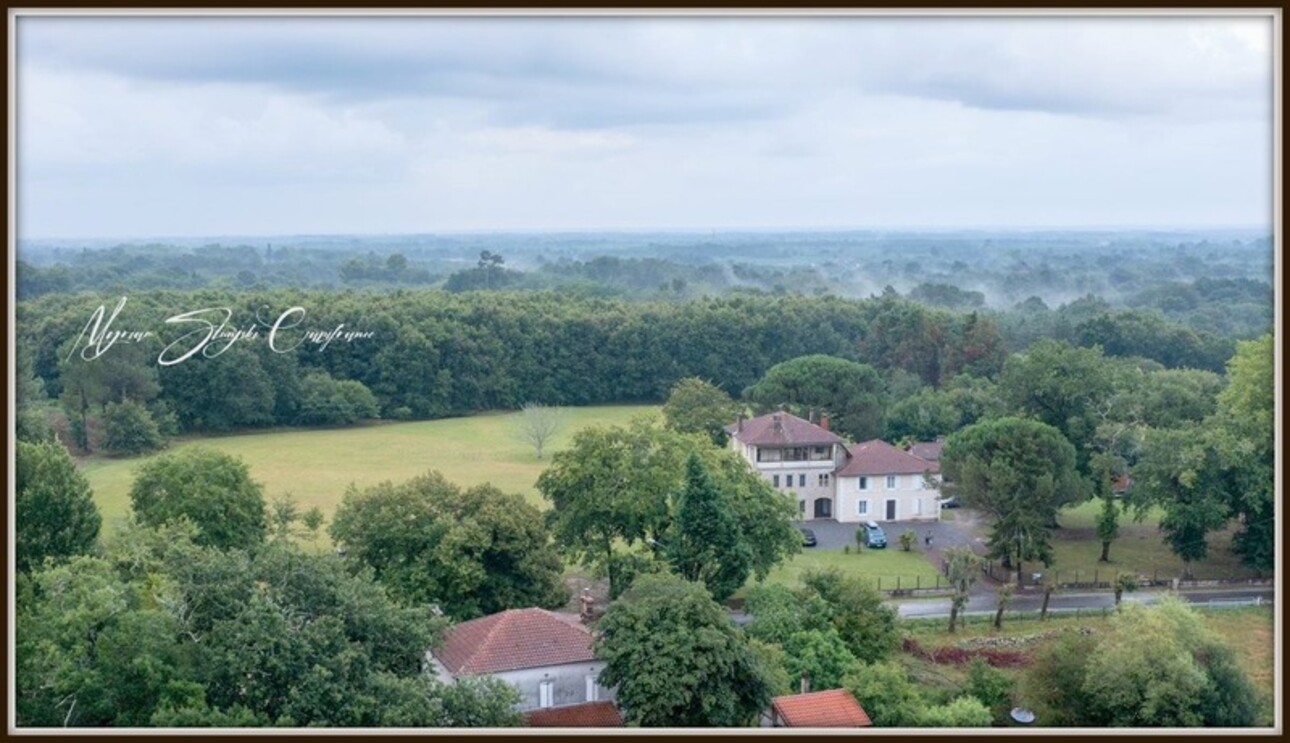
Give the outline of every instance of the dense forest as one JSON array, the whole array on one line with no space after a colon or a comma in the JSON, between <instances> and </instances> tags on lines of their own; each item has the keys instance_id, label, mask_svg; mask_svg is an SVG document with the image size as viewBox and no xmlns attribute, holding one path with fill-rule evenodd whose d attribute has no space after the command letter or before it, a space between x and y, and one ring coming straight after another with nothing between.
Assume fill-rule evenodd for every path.
<instances>
[{"instance_id":1,"label":"dense forest","mask_svg":"<svg viewBox=\"0 0 1290 743\"><path fill-rule=\"evenodd\" d=\"M21 245L17 274L17 297L28 299L51 293L86 292L108 295L163 289L267 290L276 288L387 291L402 288L440 288L453 292L476 290L541 291L642 302L679 302L728 294L870 297L890 291L924 305L994 313L1011 347L1017 350L1060 319L1035 313L1089 300L1112 309L1154 314L1193 330L1249 340L1262 334L1271 325L1271 241L1258 233L1036 232L1004 233L853 233L757 234L508 234L382 237L306 237L108 244L43 240Z\"/></svg>"},{"instance_id":2,"label":"dense forest","mask_svg":"<svg viewBox=\"0 0 1290 743\"><path fill-rule=\"evenodd\" d=\"M399 291L387 292L203 291L133 293L111 326L114 331L147 330L155 334L139 343L120 342L100 359L83 360L87 323L99 305L110 315L115 303L94 295L52 295L19 304L17 345L26 377L71 411L130 400L152 404L155 419L173 419L175 429L203 431L307 423L346 422L318 414L319 398L346 397L361 409L388 419L427 418L517 407L526 402L566 405L662 400L677 379L703 377L736 397L775 364L803 355L824 354L869 364L884 373L890 401L948 384L961 374L993 379L1013 346L1003 328L1027 334L1026 343L1047 337L1082 346L1101 346L1109 355L1147 358L1169 368L1192 368L1221 372L1234 347L1232 339L1195 331L1148 313L1114 310L1093 298L1052 310L1038 307L1003 316L1004 324L987 313L930 308L889 293L873 299L732 296L679 303L617 301L544 293ZM228 307L228 328L257 329L257 338L209 342L202 357L166 366L154 363L166 344L190 350L205 332L181 341L195 326L166 324L166 319L184 312ZM266 340L270 324L295 305L306 309L279 337L275 351ZM328 332L343 325L342 335L326 344L305 340L306 330Z\"/></svg>"}]
</instances>

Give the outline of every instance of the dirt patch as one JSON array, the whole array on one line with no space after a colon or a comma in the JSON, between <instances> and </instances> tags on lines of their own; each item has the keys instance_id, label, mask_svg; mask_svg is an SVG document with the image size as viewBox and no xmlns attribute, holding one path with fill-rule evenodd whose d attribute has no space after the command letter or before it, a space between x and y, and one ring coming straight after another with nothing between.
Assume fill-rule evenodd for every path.
<instances>
[{"instance_id":1,"label":"dirt patch","mask_svg":"<svg viewBox=\"0 0 1290 743\"><path fill-rule=\"evenodd\" d=\"M937 664L962 665L979 658L983 659L989 665L996 668L1023 668L1032 664L1033 656L1028 652L990 648L968 649L952 646L929 649L925 648L913 638L906 638L903 643L903 651Z\"/></svg>"}]
</instances>

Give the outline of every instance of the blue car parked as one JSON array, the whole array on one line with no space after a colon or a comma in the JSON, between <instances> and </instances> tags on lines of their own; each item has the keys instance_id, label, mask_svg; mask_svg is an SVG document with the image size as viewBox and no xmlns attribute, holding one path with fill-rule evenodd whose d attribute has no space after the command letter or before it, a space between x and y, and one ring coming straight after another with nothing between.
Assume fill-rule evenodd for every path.
<instances>
[{"instance_id":1,"label":"blue car parked","mask_svg":"<svg viewBox=\"0 0 1290 743\"><path fill-rule=\"evenodd\" d=\"M871 548L885 548L887 545L887 536L881 527L875 521L870 521L865 524L867 535L867 546Z\"/></svg>"}]
</instances>

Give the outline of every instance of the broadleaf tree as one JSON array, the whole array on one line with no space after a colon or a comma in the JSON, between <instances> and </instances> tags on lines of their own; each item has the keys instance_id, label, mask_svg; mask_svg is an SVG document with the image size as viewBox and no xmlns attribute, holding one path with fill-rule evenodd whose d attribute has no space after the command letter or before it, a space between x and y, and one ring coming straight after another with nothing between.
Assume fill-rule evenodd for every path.
<instances>
[{"instance_id":1,"label":"broadleaf tree","mask_svg":"<svg viewBox=\"0 0 1290 743\"><path fill-rule=\"evenodd\" d=\"M150 460L140 467L130 493L132 508L136 518L144 525L158 525L186 517L199 528L198 543L223 548L251 548L263 542L268 528L267 508L262 486L251 478L249 468L243 460L207 447L193 447Z\"/></svg>"},{"instance_id":2,"label":"broadleaf tree","mask_svg":"<svg viewBox=\"0 0 1290 743\"><path fill-rule=\"evenodd\" d=\"M617 698L627 724L644 727L752 727L776 690L752 641L736 628L726 610L715 601L703 586L666 573L641 576L609 607L597 626L596 655L607 662L598 683L618 688Z\"/></svg>"},{"instance_id":3,"label":"broadleaf tree","mask_svg":"<svg viewBox=\"0 0 1290 743\"><path fill-rule=\"evenodd\" d=\"M1017 582L1021 583L1023 561L1037 560L1049 565L1052 558L1050 539L1057 513L1062 507L1079 502L1087 496L1087 484L1077 472L1075 449L1057 429L1039 421L1009 417L979 423L948 437L941 458L945 493L959 497L966 506L979 509L994 518L988 543L992 557L1005 558L1017 570Z\"/></svg>"},{"instance_id":4,"label":"broadleaf tree","mask_svg":"<svg viewBox=\"0 0 1290 743\"><path fill-rule=\"evenodd\" d=\"M102 518L93 500L90 484L77 469L72 457L62 445L55 442L31 443L20 441L16 444L15 499L16 566L19 571L27 571L40 564L47 558L64 559L92 552L97 544Z\"/></svg>"}]
</instances>

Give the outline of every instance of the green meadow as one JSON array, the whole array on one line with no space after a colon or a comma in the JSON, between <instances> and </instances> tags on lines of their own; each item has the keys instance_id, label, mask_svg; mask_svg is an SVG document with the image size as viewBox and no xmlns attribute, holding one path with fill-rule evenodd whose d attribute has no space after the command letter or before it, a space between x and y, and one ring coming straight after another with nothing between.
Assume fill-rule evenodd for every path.
<instances>
[{"instance_id":1,"label":"green meadow","mask_svg":"<svg viewBox=\"0 0 1290 743\"><path fill-rule=\"evenodd\" d=\"M520 440L515 433L520 413L496 413L430 421L373 424L339 429L290 430L187 439L173 442L168 452L200 445L243 458L270 501L289 493L304 511L317 505L329 518L351 483L363 488L385 481L402 481L431 470L439 470L447 479L465 487L489 482L505 491L521 493L537 506L545 507L534 485L553 453L569 445L575 432L588 426L627 424L634 416L656 414L657 406L602 406L564 409L565 425L539 461L532 446ZM120 459L93 457L81 462L105 521L105 536L109 536L127 518L130 506L129 493L137 468L151 457Z\"/></svg>"}]
</instances>

